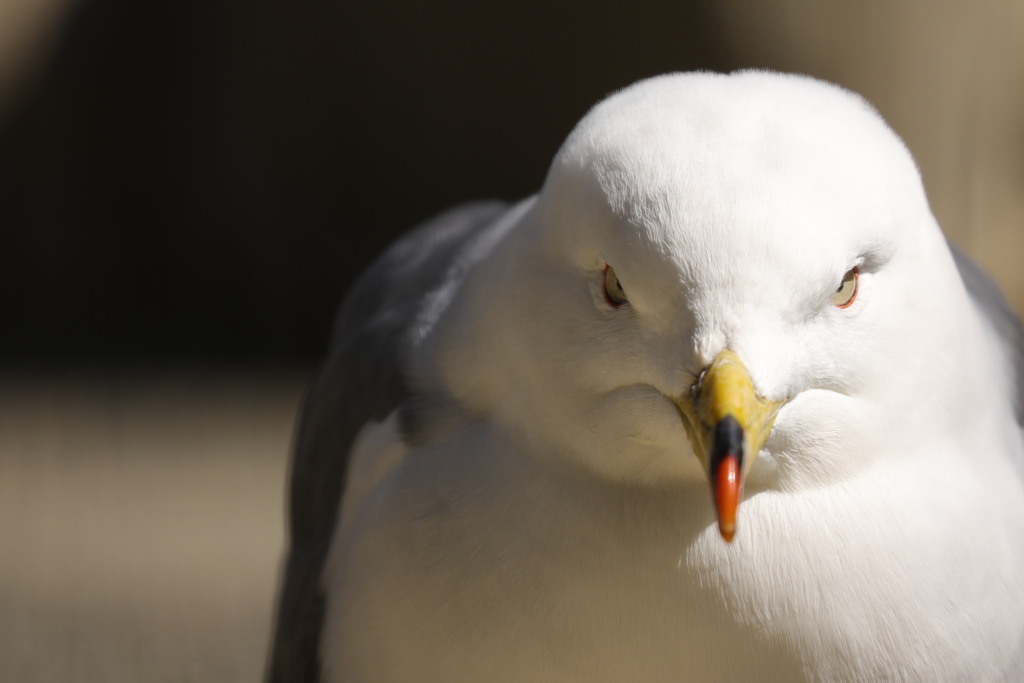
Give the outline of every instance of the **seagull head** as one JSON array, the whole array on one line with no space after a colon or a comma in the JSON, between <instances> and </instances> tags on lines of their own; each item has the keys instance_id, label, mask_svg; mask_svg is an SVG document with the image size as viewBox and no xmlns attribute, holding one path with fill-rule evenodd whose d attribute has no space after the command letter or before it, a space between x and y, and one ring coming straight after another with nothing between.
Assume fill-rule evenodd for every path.
<instances>
[{"instance_id":1,"label":"seagull head","mask_svg":"<svg viewBox=\"0 0 1024 683\"><path fill-rule=\"evenodd\" d=\"M630 486L673 487L709 484L722 538L732 541L744 492L829 485L928 439L940 421L967 419L949 398L970 396L966 336L973 334L967 298L944 239L931 213L914 163L905 146L868 104L852 93L809 78L761 72L729 74L672 74L641 82L602 101L578 124L556 156L541 193L514 212L514 224L469 278L459 305L473 325L452 323L438 366L459 401L521 435L537 458Z\"/></svg>"}]
</instances>

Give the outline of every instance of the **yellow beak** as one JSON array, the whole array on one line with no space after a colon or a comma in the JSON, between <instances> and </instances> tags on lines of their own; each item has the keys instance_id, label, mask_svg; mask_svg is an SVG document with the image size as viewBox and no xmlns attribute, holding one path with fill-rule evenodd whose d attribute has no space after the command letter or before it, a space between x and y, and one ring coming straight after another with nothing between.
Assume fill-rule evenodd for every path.
<instances>
[{"instance_id":1,"label":"yellow beak","mask_svg":"<svg viewBox=\"0 0 1024 683\"><path fill-rule=\"evenodd\" d=\"M677 401L685 428L693 449L708 473L722 537L729 543L735 535L737 511L742 494L744 476L766 440L782 402L771 401L757 395L748 372L737 354L730 349L720 352L687 394Z\"/></svg>"}]
</instances>

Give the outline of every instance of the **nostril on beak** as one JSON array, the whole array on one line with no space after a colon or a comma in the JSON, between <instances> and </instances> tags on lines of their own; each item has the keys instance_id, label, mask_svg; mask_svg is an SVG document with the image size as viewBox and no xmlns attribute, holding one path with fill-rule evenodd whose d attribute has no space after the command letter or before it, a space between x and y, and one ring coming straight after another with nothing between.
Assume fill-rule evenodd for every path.
<instances>
[{"instance_id":1,"label":"nostril on beak","mask_svg":"<svg viewBox=\"0 0 1024 683\"><path fill-rule=\"evenodd\" d=\"M695 405L699 402L701 394L703 381L708 371L708 368L704 368L700 373L696 381L690 386L690 396Z\"/></svg>"}]
</instances>

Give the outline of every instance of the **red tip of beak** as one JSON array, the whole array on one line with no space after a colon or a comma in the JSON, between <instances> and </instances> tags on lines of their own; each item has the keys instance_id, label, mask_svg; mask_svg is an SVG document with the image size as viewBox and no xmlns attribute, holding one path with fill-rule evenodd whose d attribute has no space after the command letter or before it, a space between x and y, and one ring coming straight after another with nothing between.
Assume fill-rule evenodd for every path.
<instances>
[{"instance_id":1,"label":"red tip of beak","mask_svg":"<svg viewBox=\"0 0 1024 683\"><path fill-rule=\"evenodd\" d=\"M735 534L736 526L736 515L742 492L742 484L739 459L736 455L728 454L720 461L714 479L713 494L718 516L720 533L726 542L731 542Z\"/></svg>"}]
</instances>

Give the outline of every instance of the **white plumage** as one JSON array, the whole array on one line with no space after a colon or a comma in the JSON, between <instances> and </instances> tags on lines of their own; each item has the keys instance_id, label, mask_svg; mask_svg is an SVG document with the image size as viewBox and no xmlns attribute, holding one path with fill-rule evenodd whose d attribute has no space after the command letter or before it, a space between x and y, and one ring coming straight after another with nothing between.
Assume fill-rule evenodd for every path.
<instances>
[{"instance_id":1,"label":"white plumage","mask_svg":"<svg viewBox=\"0 0 1024 683\"><path fill-rule=\"evenodd\" d=\"M455 210L396 244L353 294L338 324L333 356L309 399L296 457L292 514L305 497L322 501L317 533L293 524L293 553L282 601L274 672L285 681L311 636L324 680L340 683L408 681L1001 681L1024 677L1024 447L1018 418L1020 327L993 286L944 242L908 151L872 109L855 95L809 78L758 72L676 74L643 81L598 104L576 127L556 157L540 194L505 210L484 204ZM749 456L735 539L727 544L716 526L707 457L696 458L685 428L686 400L701 401L702 375L726 351L741 359L759 400L782 406L756 460ZM322 622L310 629L295 605L316 595L293 588L313 575L325 600ZM303 459L329 462L338 490L349 452L343 501L304 469ZM855 300L843 308L829 298L851 272L856 276ZM605 295L609 265L629 300L619 307ZM389 387L387 400L365 396L377 377ZM287 640L296 623L306 623L305 645ZM303 564L303 537L321 549ZM349 426L329 438L317 436L341 422Z\"/></svg>"}]
</instances>

